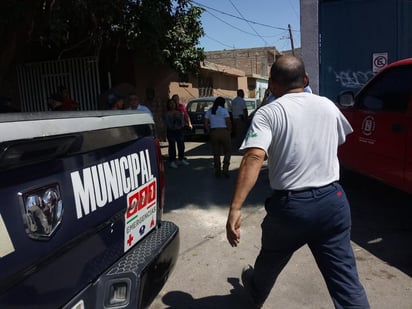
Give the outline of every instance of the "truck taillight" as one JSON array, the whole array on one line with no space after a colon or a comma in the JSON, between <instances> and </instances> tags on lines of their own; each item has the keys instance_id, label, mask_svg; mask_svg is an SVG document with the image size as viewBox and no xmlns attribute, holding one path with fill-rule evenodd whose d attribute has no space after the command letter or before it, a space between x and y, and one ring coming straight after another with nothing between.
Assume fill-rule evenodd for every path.
<instances>
[{"instance_id":1,"label":"truck taillight","mask_svg":"<svg viewBox=\"0 0 412 309\"><path fill-rule=\"evenodd\" d=\"M163 160L161 152L160 143L158 138L155 138L154 141L157 154L157 161L159 172L159 179L158 183L159 189L159 207L160 219L162 215L163 211L164 204L165 198L164 200L165 190L165 186L164 167Z\"/></svg>"},{"instance_id":2,"label":"truck taillight","mask_svg":"<svg viewBox=\"0 0 412 309\"><path fill-rule=\"evenodd\" d=\"M23 219L26 227L26 231L29 237L35 239L45 240L49 239L60 223L63 216L63 208L59 185L57 184L50 184L21 194Z\"/></svg>"}]
</instances>

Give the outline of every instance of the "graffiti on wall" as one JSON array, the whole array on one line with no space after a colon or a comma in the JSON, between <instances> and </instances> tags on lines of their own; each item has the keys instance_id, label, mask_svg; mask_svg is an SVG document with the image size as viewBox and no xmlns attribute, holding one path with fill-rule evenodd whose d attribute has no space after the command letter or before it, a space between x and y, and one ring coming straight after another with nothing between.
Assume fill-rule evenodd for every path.
<instances>
[{"instance_id":1,"label":"graffiti on wall","mask_svg":"<svg viewBox=\"0 0 412 309\"><path fill-rule=\"evenodd\" d=\"M335 76L335 80L339 83L341 87L348 88L359 88L366 84L366 82L375 74L371 71L367 71L363 72L361 71L343 70L337 73L334 69L330 67L329 72L333 73Z\"/></svg>"}]
</instances>

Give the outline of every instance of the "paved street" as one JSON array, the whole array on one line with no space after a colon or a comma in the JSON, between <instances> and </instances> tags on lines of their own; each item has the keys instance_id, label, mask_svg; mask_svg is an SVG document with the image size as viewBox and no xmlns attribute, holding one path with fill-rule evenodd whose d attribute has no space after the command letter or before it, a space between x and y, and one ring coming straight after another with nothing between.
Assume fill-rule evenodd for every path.
<instances>
[{"instance_id":1,"label":"paved street","mask_svg":"<svg viewBox=\"0 0 412 309\"><path fill-rule=\"evenodd\" d=\"M209 145L201 143L186 142L187 157L192 165L171 169L166 163L166 206L164 218L179 224L181 240L179 260L174 271L165 286L152 305L150 309L211 308L233 308L244 309L248 308L239 278L242 267L248 263L252 264L258 252L260 243L260 223L265 213L262 204L269 191L266 169L263 170L256 186L250 195L244 207L240 246L234 249L227 243L225 235L225 224L228 207L241 157L238 155L232 156L231 179L215 179ZM412 309L412 223L412 197L365 178L345 173L342 183L346 190L352 205L353 227L353 247L356 255L360 277L369 297L371 308ZM281 274L264 308L310 309L333 308L326 287L308 248L306 246L297 251ZM167 155L167 147L163 147L162 153Z\"/></svg>"}]
</instances>

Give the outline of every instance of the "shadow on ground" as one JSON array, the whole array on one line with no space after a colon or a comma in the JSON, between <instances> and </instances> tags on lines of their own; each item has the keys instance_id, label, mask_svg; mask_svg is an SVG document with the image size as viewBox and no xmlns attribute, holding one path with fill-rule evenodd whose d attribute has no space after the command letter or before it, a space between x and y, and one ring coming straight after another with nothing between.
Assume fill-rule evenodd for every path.
<instances>
[{"instance_id":1,"label":"shadow on ground","mask_svg":"<svg viewBox=\"0 0 412 309\"><path fill-rule=\"evenodd\" d=\"M202 298L194 299L190 294L180 291L173 291L169 292L162 297L163 303L167 306L166 309L200 309L221 308L225 308L229 309L233 308L240 309L249 309L250 307L247 297L244 293L243 287L240 284L238 278L228 278L228 282L234 287L231 290L229 295L222 295L210 296Z\"/></svg>"},{"instance_id":2,"label":"shadow on ground","mask_svg":"<svg viewBox=\"0 0 412 309\"><path fill-rule=\"evenodd\" d=\"M234 188L240 162L241 158L240 154L234 151L232 155L229 174L229 178L222 177L216 178L215 176L210 146L209 144L201 144L197 147L186 151L186 156L191 166L180 166L176 169L171 168L168 163L167 156L164 155L166 184L166 194L167 210L171 210L187 206L195 205L205 209L212 205L226 208L229 206ZM253 189L246 202L245 207L251 206L262 205L264 198L261 196L266 196L270 194L270 190L267 175L267 169L263 168L260 176L254 189Z\"/></svg>"},{"instance_id":3,"label":"shadow on ground","mask_svg":"<svg viewBox=\"0 0 412 309\"><path fill-rule=\"evenodd\" d=\"M344 171L341 183L345 189L351 204L353 222L352 233L352 240L365 249L382 260L404 272L412 277L412 195L406 193L395 189L377 181L348 171Z\"/></svg>"},{"instance_id":4,"label":"shadow on ground","mask_svg":"<svg viewBox=\"0 0 412 309\"><path fill-rule=\"evenodd\" d=\"M352 240L360 246L380 259L397 268L412 277L412 195L403 192L361 175L344 170L341 181L351 204L353 225L352 230ZM165 163L167 185L166 190L166 211L184 207L197 206L205 209L212 206L225 208L229 206L237 175L240 155L233 151L231 170L229 179L222 178L218 179L214 178L213 162L209 143L204 143L186 152L191 165L172 169ZM264 199L270 194L267 169L264 168L255 186L249 195L244 207L250 207L263 206Z\"/></svg>"}]
</instances>

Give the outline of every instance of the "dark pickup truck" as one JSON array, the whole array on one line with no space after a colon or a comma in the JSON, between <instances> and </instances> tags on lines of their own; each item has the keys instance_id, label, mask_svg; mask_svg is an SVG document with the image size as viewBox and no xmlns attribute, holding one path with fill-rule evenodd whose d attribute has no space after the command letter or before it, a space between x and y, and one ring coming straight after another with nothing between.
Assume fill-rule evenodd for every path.
<instances>
[{"instance_id":1,"label":"dark pickup truck","mask_svg":"<svg viewBox=\"0 0 412 309\"><path fill-rule=\"evenodd\" d=\"M0 308L63 308L74 309L105 308L147 308L162 288L175 266L179 248L179 230L175 224L162 220L165 188L163 162L153 120L148 113L127 111L96 111L92 112L55 112L0 114Z\"/></svg>"}]
</instances>

